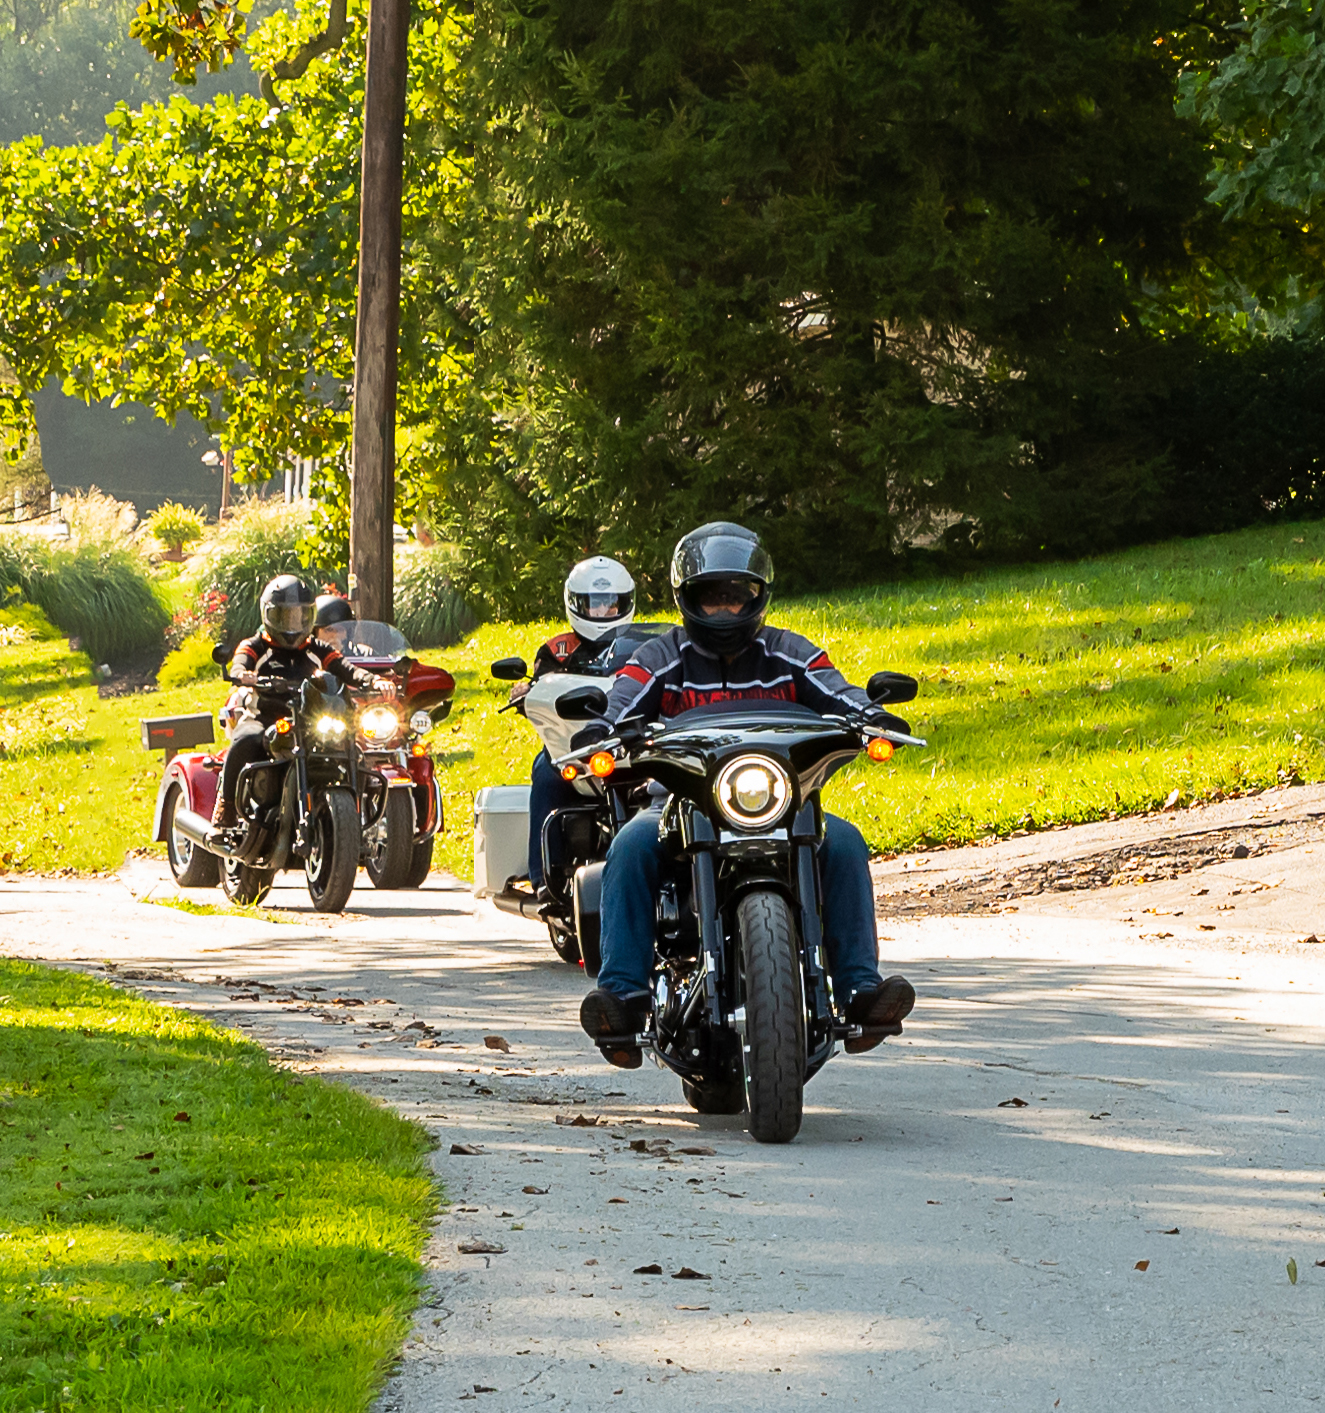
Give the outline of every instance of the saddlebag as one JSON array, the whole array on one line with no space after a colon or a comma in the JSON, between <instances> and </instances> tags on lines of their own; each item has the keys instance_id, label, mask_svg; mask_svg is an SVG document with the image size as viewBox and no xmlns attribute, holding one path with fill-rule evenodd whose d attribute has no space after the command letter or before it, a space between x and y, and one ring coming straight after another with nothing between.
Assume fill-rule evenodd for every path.
<instances>
[{"instance_id":1,"label":"saddlebag","mask_svg":"<svg viewBox=\"0 0 1325 1413\"><path fill-rule=\"evenodd\" d=\"M484 787L475 797L474 860L474 894L483 899L504 892L510 879L527 876L529 849L529 785Z\"/></svg>"}]
</instances>

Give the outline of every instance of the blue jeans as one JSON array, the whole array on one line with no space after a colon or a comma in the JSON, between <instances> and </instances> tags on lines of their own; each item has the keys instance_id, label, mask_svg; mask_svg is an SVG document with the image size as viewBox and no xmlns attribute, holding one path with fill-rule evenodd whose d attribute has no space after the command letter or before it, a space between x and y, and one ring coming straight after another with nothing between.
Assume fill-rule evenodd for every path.
<instances>
[{"instance_id":1,"label":"blue jeans","mask_svg":"<svg viewBox=\"0 0 1325 1413\"><path fill-rule=\"evenodd\" d=\"M554 810L586 802L553 766L547 753L544 749L536 756L531 769L531 788L529 802L528 872L531 886L536 889L544 882L542 847L542 830L545 821Z\"/></svg>"},{"instance_id":2,"label":"blue jeans","mask_svg":"<svg viewBox=\"0 0 1325 1413\"><path fill-rule=\"evenodd\" d=\"M602 959L597 986L618 995L647 989L653 961L657 895L667 855L658 835L660 809L649 809L635 816L614 838L607 855L603 879L600 940ZM842 818L826 815L824 841L819 852L825 950L837 1005L843 1006L853 993L880 985L877 938L868 849L859 830Z\"/></svg>"}]
</instances>

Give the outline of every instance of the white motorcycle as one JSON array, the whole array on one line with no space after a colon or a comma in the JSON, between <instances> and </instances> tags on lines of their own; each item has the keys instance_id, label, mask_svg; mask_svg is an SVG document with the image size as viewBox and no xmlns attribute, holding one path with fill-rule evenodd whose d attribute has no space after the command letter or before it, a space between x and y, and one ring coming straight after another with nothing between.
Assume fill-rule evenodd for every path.
<instances>
[{"instance_id":1,"label":"white motorcycle","mask_svg":"<svg viewBox=\"0 0 1325 1413\"><path fill-rule=\"evenodd\" d=\"M528 882L530 785L485 786L475 797L474 892L507 913L546 923L555 952L571 965L580 963L579 930L576 917L576 872L603 859L615 833L633 812L633 804L608 791L593 767L594 757L583 767L562 772L577 794L578 802L552 811L541 831L546 896L537 897ZM572 752L571 738L585 725L581 704L586 692L601 693L647 638L669 631L671 624L634 623L605 647L586 672L546 673L532 684L526 696L501 710L520 709L533 726L552 761ZM491 675L501 681L522 681L529 676L525 659L511 657L492 663Z\"/></svg>"}]
</instances>

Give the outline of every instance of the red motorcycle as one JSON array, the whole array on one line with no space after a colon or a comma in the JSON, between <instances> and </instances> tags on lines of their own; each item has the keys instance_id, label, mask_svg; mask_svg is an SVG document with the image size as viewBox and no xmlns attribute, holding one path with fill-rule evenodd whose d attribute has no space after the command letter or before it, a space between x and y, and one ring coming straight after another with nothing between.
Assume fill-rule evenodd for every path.
<instances>
[{"instance_id":1,"label":"red motorcycle","mask_svg":"<svg viewBox=\"0 0 1325 1413\"><path fill-rule=\"evenodd\" d=\"M345 623L341 650L356 663L377 675L394 677L401 686L396 702L355 703L362 864L376 888L420 887L430 870L435 837L444 824L440 789L424 734L449 714L455 685L450 673L410 658L408 641L392 626L369 621ZM142 723L144 748L166 750L166 765L157 798L152 839L166 844L171 871L181 888L215 887L220 881L221 862L176 827L176 817L186 811L210 820L225 751L187 749L213 741L211 717L156 718ZM224 725L239 710L235 693L220 713Z\"/></svg>"}]
</instances>

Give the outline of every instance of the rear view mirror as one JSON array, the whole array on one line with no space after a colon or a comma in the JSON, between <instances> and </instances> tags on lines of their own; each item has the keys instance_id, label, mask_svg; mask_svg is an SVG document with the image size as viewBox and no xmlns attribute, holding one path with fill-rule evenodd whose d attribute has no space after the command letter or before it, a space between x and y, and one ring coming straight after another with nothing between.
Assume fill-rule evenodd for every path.
<instances>
[{"instance_id":1,"label":"rear view mirror","mask_svg":"<svg viewBox=\"0 0 1325 1413\"><path fill-rule=\"evenodd\" d=\"M557 715L563 720L572 721L586 721L601 716L606 712L608 701L606 693L599 687L587 686L570 691L558 698L556 704Z\"/></svg>"},{"instance_id":2,"label":"rear view mirror","mask_svg":"<svg viewBox=\"0 0 1325 1413\"><path fill-rule=\"evenodd\" d=\"M211 655L212 661L223 668L227 666L233 656L232 651L225 643L216 643L213 648Z\"/></svg>"},{"instance_id":3,"label":"rear view mirror","mask_svg":"<svg viewBox=\"0 0 1325 1413\"><path fill-rule=\"evenodd\" d=\"M526 662L523 658L517 656L498 660L492 663L490 670L491 676L499 680L512 681L522 680L527 676L528 670Z\"/></svg>"},{"instance_id":4,"label":"rear view mirror","mask_svg":"<svg viewBox=\"0 0 1325 1413\"><path fill-rule=\"evenodd\" d=\"M870 678L865 691L874 704L898 704L912 701L918 694L918 684L916 679L905 674L883 671L875 674Z\"/></svg>"}]
</instances>

